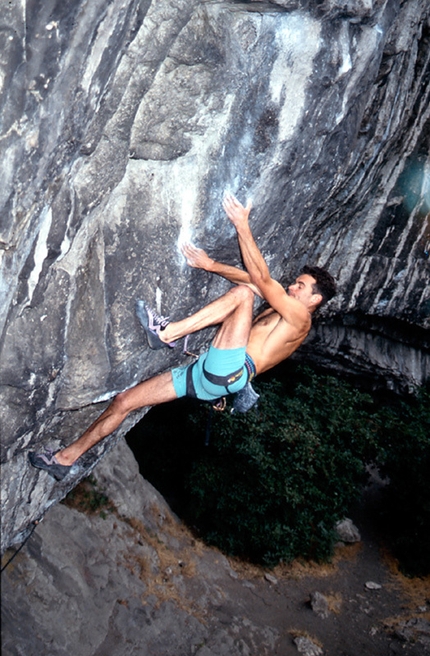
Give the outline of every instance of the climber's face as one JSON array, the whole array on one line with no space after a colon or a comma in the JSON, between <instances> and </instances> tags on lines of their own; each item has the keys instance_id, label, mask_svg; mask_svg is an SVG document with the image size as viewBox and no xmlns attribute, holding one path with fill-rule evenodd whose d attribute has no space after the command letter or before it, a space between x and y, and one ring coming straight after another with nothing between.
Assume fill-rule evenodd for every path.
<instances>
[{"instance_id":1,"label":"climber's face","mask_svg":"<svg viewBox=\"0 0 430 656\"><path fill-rule=\"evenodd\" d=\"M316 283L316 281L310 274L301 274L293 284L289 285L288 290L288 295L303 303L309 310L316 308L322 302L322 296L314 291Z\"/></svg>"}]
</instances>

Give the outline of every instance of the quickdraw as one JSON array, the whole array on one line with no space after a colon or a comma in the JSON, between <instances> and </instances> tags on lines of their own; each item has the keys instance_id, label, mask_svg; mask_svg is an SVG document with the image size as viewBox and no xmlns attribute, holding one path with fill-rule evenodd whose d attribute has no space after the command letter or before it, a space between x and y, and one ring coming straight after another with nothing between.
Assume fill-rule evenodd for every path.
<instances>
[{"instance_id":1,"label":"quickdraw","mask_svg":"<svg viewBox=\"0 0 430 656\"><path fill-rule=\"evenodd\" d=\"M226 409L227 404L227 400L226 397L222 397L212 404L212 407L215 411L222 412Z\"/></svg>"}]
</instances>

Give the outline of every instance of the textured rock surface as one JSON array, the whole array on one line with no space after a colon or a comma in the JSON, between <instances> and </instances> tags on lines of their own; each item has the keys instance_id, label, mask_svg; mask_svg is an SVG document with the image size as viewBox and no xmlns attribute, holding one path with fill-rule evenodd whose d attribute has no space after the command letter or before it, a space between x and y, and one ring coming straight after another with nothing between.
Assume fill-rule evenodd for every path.
<instances>
[{"instance_id":1,"label":"textured rock surface","mask_svg":"<svg viewBox=\"0 0 430 656\"><path fill-rule=\"evenodd\" d=\"M359 542L361 539L360 532L354 524L350 518L345 518L338 522L335 527L338 539L346 543L350 543Z\"/></svg>"},{"instance_id":2,"label":"textured rock surface","mask_svg":"<svg viewBox=\"0 0 430 656\"><path fill-rule=\"evenodd\" d=\"M429 273L429 12L427 0L357 0L325 2L279 0L275 3L206 2L202 0L86 0L22 2L1 4L1 214L0 245L1 407L3 547L23 538L31 521L38 518L80 478L57 485L26 466L29 447L72 441L104 406L100 403L125 388L180 361L177 353L149 353L133 312L135 297L143 297L174 317L181 317L225 290L227 284L201 272L187 270L177 246L190 237L220 259L238 262L237 243L220 207L223 190L230 189L243 200L253 197L253 230L275 276L287 280L307 261L329 266L342 287L302 354L330 366L382 378L397 386L422 382L428 375ZM82 463L88 469L113 442L108 440ZM207 342L207 334L195 338L195 349ZM138 412L120 432L139 418Z\"/></svg>"},{"instance_id":3,"label":"textured rock surface","mask_svg":"<svg viewBox=\"0 0 430 656\"><path fill-rule=\"evenodd\" d=\"M302 636L298 636L294 641L297 647L298 652L306 656L323 656L323 649L309 638Z\"/></svg>"},{"instance_id":4,"label":"textured rock surface","mask_svg":"<svg viewBox=\"0 0 430 656\"><path fill-rule=\"evenodd\" d=\"M55 505L2 574L2 656L180 656L296 656L318 647L327 656L350 654L357 656L422 656L428 652L428 587L416 580L411 583L412 597L407 597L387 564L386 557L378 556L377 541L369 542L367 534L360 550L345 546L337 553L336 565L319 567L297 563L290 568L279 567L269 576L260 568L228 560L217 551L203 545L172 515L163 499L139 474L133 455L121 439L116 449L105 457L95 471L98 486L116 506L102 518L98 513L86 514L63 504ZM330 612L322 619L309 606L309 591L319 589ZM380 590L366 591L365 581L376 578L384 584ZM15 553L13 549L6 552L2 565Z\"/></svg>"},{"instance_id":5,"label":"textured rock surface","mask_svg":"<svg viewBox=\"0 0 430 656\"><path fill-rule=\"evenodd\" d=\"M273 654L279 635L276 629L256 623L244 616L239 599L230 622L223 627L223 615L232 605L227 583L237 577L223 556L196 543L174 518L160 495L139 475L137 463L128 447L121 441L115 453L104 459L97 471L99 485L108 485L109 498L116 504L116 511L103 518L84 514L61 504L56 505L28 542L25 555L19 555L3 578L2 653L9 656L20 654L35 656L48 653L53 656L114 656L196 654L200 656L242 654ZM117 458L121 459L122 467L118 467ZM244 588L245 597L250 592Z\"/></svg>"}]
</instances>

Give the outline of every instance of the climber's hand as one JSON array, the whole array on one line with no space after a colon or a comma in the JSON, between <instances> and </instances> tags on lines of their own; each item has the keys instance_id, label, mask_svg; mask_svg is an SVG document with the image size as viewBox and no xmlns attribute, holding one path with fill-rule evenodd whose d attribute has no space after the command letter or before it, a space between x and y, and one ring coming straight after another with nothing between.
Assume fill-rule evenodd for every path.
<instances>
[{"instance_id":1,"label":"climber's hand","mask_svg":"<svg viewBox=\"0 0 430 656\"><path fill-rule=\"evenodd\" d=\"M202 248L198 248L192 244L184 244L182 247L182 254L186 259L188 265L197 269L203 269L206 271L211 271L214 261Z\"/></svg>"},{"instance_id":2,"label":"climber's hand","mask_svg":"<svg viewBox=\"0 0 430 656\"><path fill-rule=\"evenodd\" d=\"M252 204L250 200L245 208L232 194L226 194L222 205L228 217L236 229L237 230L248 227L248 219Z\"/></svg>"}]
</instances>

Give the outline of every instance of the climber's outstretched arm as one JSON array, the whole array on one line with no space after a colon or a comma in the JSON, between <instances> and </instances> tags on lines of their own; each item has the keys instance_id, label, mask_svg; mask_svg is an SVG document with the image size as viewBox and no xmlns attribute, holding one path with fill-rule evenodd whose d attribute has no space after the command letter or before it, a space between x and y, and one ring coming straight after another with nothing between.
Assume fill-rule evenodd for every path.
<instances>
[{"instance_id":1,"label":"climber's outstretched arm","mask_svg":"<svg viewBox=\"0 0 430 656\"><path fill-rule=\"evenodd\" d=\"M264 258L253 237L249 224L249 216L252 206L250 201L245 208L232 194L226 194L223 203L223 207L228 217L236 230L243 260L251 281L255 284L262 285L271 279L270 271Z\"/></svg>"},{"instance_id":2,"label":"climber's outstretched arm","mask_svg":"<svg viewBox=\"0 0 430 656\"><path fill-rule=\"evenodd\" d=\"M229 194L224 197L223 205L228 217L236 229L243 261L252 283L260 290L262 296L277 313L289 324L298 328L299 332L309 331L309 313L307 307L302 303L288 294L281 284L272 278L266 262L256 243L249 225L249 216L251 209L250 201L245 208L233 195Z\"/></svg>"},{"instance_id":3,"label":"climber's outstretched arm","mask_svg":"<svg viewBox=\"0 0 430 656\"><path fill-rule=\"evenodd\" d=\"M221 276L235 284L241 284L250 287L255 294L262 297L262 293L254 283L252 283L251 278L247 271L240 269L236 267L218 262L209 257L203 249L198 248L191 244L185 244L182 248L182 253L186 258L188 263L191 267L203 269Z\"/></svg>"}]
</instances>

